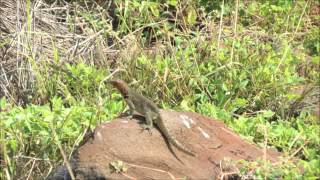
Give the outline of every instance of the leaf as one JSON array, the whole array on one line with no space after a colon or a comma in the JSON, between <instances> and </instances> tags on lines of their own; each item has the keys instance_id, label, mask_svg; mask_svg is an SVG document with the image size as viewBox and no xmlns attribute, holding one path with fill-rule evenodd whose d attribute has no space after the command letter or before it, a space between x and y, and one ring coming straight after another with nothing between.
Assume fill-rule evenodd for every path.
<instances>
[{"instance_id":1,"label":"leaf","mask_svg":"<svg viewBox=\"0 0 320 180\"><path fill-rule=\"evenodd\" d=\"M142 56L138 58L138 63L142 65L146 65L148 62L147 58L144 56Z\"/></svg>"},{"instance_id":2,"label":"leaf","mask_svg":"<svg viewBox=\"0 0 320 180\"><path fill-rule=\"evenodd\" d=\"M149 5L151 6L149 7L151 11L154 16L158 17L160 13L159 10L158 3L151 3L151 1Z\"/></svg>"},{"instance_id":3,"label":"leaf","mask_svg":"<svg viewBox=\"0 0 320 180\"><path fill-rule=\"evenodd\" d=\"M192 111L193 112L194 111L192 105L190 107L190 105L192 101L191 99L186 97L187 98L183 99L180 105L181 108L186 111Z\"/></svg>"},{"instance_id":4,"label":"leaf","mask_svg":"<svg viewBox=\"0 0 320 180\"><path fill-rule=\"evenodd\" d=\"M248 103L248 101L246 99L242 98L236 98L236 99L234 103L235 106L238 107L242 107L247 105Z\"/></svg>"},{"instance_id":5,"label":"leaf","mask_svg":"<svg viewBox=\"0 0 320 180\"><path fill-rule=\"evenodd\" d=\"M190 8L188 12L187 18L187 22L192 25L194 25L196 23L197 15L197 14L194 8Z\"/></svg>"},{"instance_id":6,"label":"leaf","mask_svg":"<svg viewBox=\"0 0 320 180\"><path fill-rule=\"evenodd\" d=\"M0 100L0 111L6 108L6 106L7 106L5 97L2 97Z\"/></svg>"},{"instance_id":7,"label":"leaf","mask_svg":"<svg viewBox=\"0 0 320 180\"><path fill-rule=\"evenodd\" d=\"M123 173L127 172L128 169L127 166L123 161L119 160L115 160L115 161L110 162L110 164L109 164L112 171L118 173L122 173L123 171Z\"/></svg>"},{"instance_id":8,"label":"leaf","mask_svg":"<svg viewBox=\"0 0 320 180\"><path fill-rule=\"evenodd\" d=\"M264 111L262 116L265 118L272 118L270 117L274 116L275 113L273 111L269 110L265 111Z\"/></svg>"},{"instance_id":9,"label":"leaf","mask_svg":"<svg viewBox=\"0 0 320 180\"><path fill-rule=\"evenodd\" d=\"M168 3L168 4L175 7L177 6L178 2L177 0L170 0L166 2Z\"/></svg>"}]
</instances>

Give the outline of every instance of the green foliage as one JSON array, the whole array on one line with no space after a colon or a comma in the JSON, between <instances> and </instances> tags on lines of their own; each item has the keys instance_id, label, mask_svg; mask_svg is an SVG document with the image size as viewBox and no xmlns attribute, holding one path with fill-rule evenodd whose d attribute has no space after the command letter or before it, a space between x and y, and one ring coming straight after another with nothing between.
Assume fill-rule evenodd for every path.
<instances>
[{"instance_id":1,"label":"green foliage","mask_svg":"<svg viewBox=\"0 0 320 180\"><path fill-rule=\"evenodd\" d=\"M267 177L267 179L302 179L300 180L307 179L317 179L320 172L318 166L319 168L320 162L319 160L313 160L312 162L306 163L307 162L302 160L296 164L286 159L281 159L280 162L276 163L267 162L262 160L258 160L254 162L250 162L240 161L238 162L242 167L239 173L243 176L248 177L248 174L250 174L249 178L252 179L263 179ZM253 173L249 171L253 169L256 169ZM302 167L306 170L302 170L298 168Z\"/></svg>"},{"instance_id":2,"label":"green foliage","mask_svg":"<svg viewBox=\"0 0 320 180\"><path fill-rule=\"evenodd\" d=\"M85 65L84 63L80 63L72 67L70 64L66 64L60 67L56 65L53 66L52 72L49 73L45 72L41 72L42 76L43 74L47 75L41 78L45 85L41 90L46 92L46 96L51 97L57 95L63 97L64 103L71 105L79 101L83 101L83 103L94 104L98 101L101 96L105 96L106 90L107 88L103 80L106 77L107 73L104 69L97 69L94 67Z\"/></svg>"},{"instance_id":3,"label":"green foliage","mask_svg":"<svg viewBox=\"0 0 320 180\"><path fill-rule=\"evenodd\" d=\"M110 164L110 170L111 168L113 172L119 173L123 173L127 172L128 168L127 166L123 161L119 160L114 160L116 161L110 162L109 166Z\"/></svg>"},{"instance_id":4,"label":"green foliage","mask_svg":"<svg viewBox=\"0 0 320 180\"><path fill-rule=\"evenodd\" d=\"M90 106L83 102L79 102L69 107L65 107L61 98L55 97L51 99L51 104L41 105L30 105L25 108L17 107L7 107L10 105L5 102L5 99L1 99L1 109L6 109L10 108L10 111L4 111L0 112L1 126L1 140L6 150L4 154L5 156L14 157L22 154L25 156L32 156L36 155L37 157L45 160L49 159L55 161L59 159L60 153L58 148L52 135L53 127L58 137L60 143L66 147L65 151L70 152L79 142L83 136L84 130L90 126L91 128L100 121L110 119L116 115L116 114L122 106L120 103L112 102L107 99L101 108ZM19 172L22 173L24 169L19 169L24 162L17 162L13 159L6 159L6 164L9 164L10 174L14 175ZM45 171L45 169L40 168L41 171ZM100 109L104 110L101 113Z\"/></svg>"},{"instance_id":5,"label":"green foliage","mask_svg":"<svg viewBox=\"0 0 320 180\"><path fill-rule=\"evenodd\" d=\"M309 51L312 55L319 55L317 56L318 60L318 66L319 64L320 45L320 35L319 37L320 32L319 28L313 28L315 29L310 29L312 30L308 33L308 37L307 35L305 42L304 40L304 45Z\"/></svg>"}]
</instances>

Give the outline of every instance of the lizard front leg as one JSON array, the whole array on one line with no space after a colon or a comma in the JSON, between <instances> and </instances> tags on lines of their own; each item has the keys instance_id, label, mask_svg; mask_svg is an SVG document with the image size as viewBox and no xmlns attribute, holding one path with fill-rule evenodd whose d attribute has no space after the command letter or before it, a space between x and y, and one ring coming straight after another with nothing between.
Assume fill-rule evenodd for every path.
<instances>
[{"instance_id":1,"label":"lizard front leg","mask_svg":"<svg viewBox=\"0 0 320 180\"><path fill-rule=\"evenodd\" d=\"M142 126L144 128L142 129L146 129L149 130L153 128L153 118L152 114L153 114L150 110L146 110L145 115L145 119L146 123Z\"/></svg>"},{"instance_id":2,"label":"lizard front leg","mask_svg":"<svg viewBox=\"0 0 320 180\"><path fill-rule=\"evenodd\" d=\"M125 99L125 100L129 107L129 116L131 120L133 117L134 112L135 110L135 106L133 102L128 98Z\"/></svg>"}]
</instances>

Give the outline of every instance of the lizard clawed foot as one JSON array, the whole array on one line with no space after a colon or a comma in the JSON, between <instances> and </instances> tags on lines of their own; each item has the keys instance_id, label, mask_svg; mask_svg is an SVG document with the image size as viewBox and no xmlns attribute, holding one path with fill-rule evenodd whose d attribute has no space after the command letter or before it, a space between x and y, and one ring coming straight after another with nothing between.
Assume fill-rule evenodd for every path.
<instances>
[{"instance_id":1,"label":"lizard clawed foot","mask_svg":"<svg viewBox=\"0 0 320 180\"><path fill-rule=\"evenodd\" d=\"M142 125L142 129L141 129L143 133L144 130L148 130L149 133L152 134L151 128L153 128L151 126L144 124Z\"/></svg>"},{"instance_id":2,"label":"lizard clawed foot","mask_svg":"<svg viewBox=\"0 0 320 180\"><path fill-rule=\"evenodd\" d=\"M124 117L126 119L133 120L133 118L134 120L133 115L129 115Z\"/></svg>"}]
</instances>

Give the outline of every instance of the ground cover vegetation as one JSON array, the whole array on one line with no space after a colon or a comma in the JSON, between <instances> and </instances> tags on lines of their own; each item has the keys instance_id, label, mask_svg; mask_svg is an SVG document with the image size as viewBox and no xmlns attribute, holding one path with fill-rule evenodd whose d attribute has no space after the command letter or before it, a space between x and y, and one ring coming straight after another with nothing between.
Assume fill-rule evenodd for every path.
<instances>
[{"instance_id":1,"label":"ground cover vegetation","mask_svg":"<svg viewBox=\"0 0 320 180\"><path fill-rule=\"evenodd\" d=\"M319 64L320 38L319 34L320 4L316 1L260 1L162 0L67 1L58 1L19 0L17 1L0 1L0 87L0 125L1 159L0 179L25 179L35 177L46 177L53 167L63 162L61 150L68 155L75 150L88 128L92 128L101 122L110 120L124 110L125 104L118 93L105 82L111 75L125 80L138 91L151 98L162 108L197 112L223 121L231 128L249 141L258 145L262 148L273 148L285 154L279 163L273 164L260 160L253 162L240 162L243 168L239 169L238 176L245 178L317 179L320 175L320 154L319 119L315 111L319 106Z\"/></svg>"}]
</instances>

